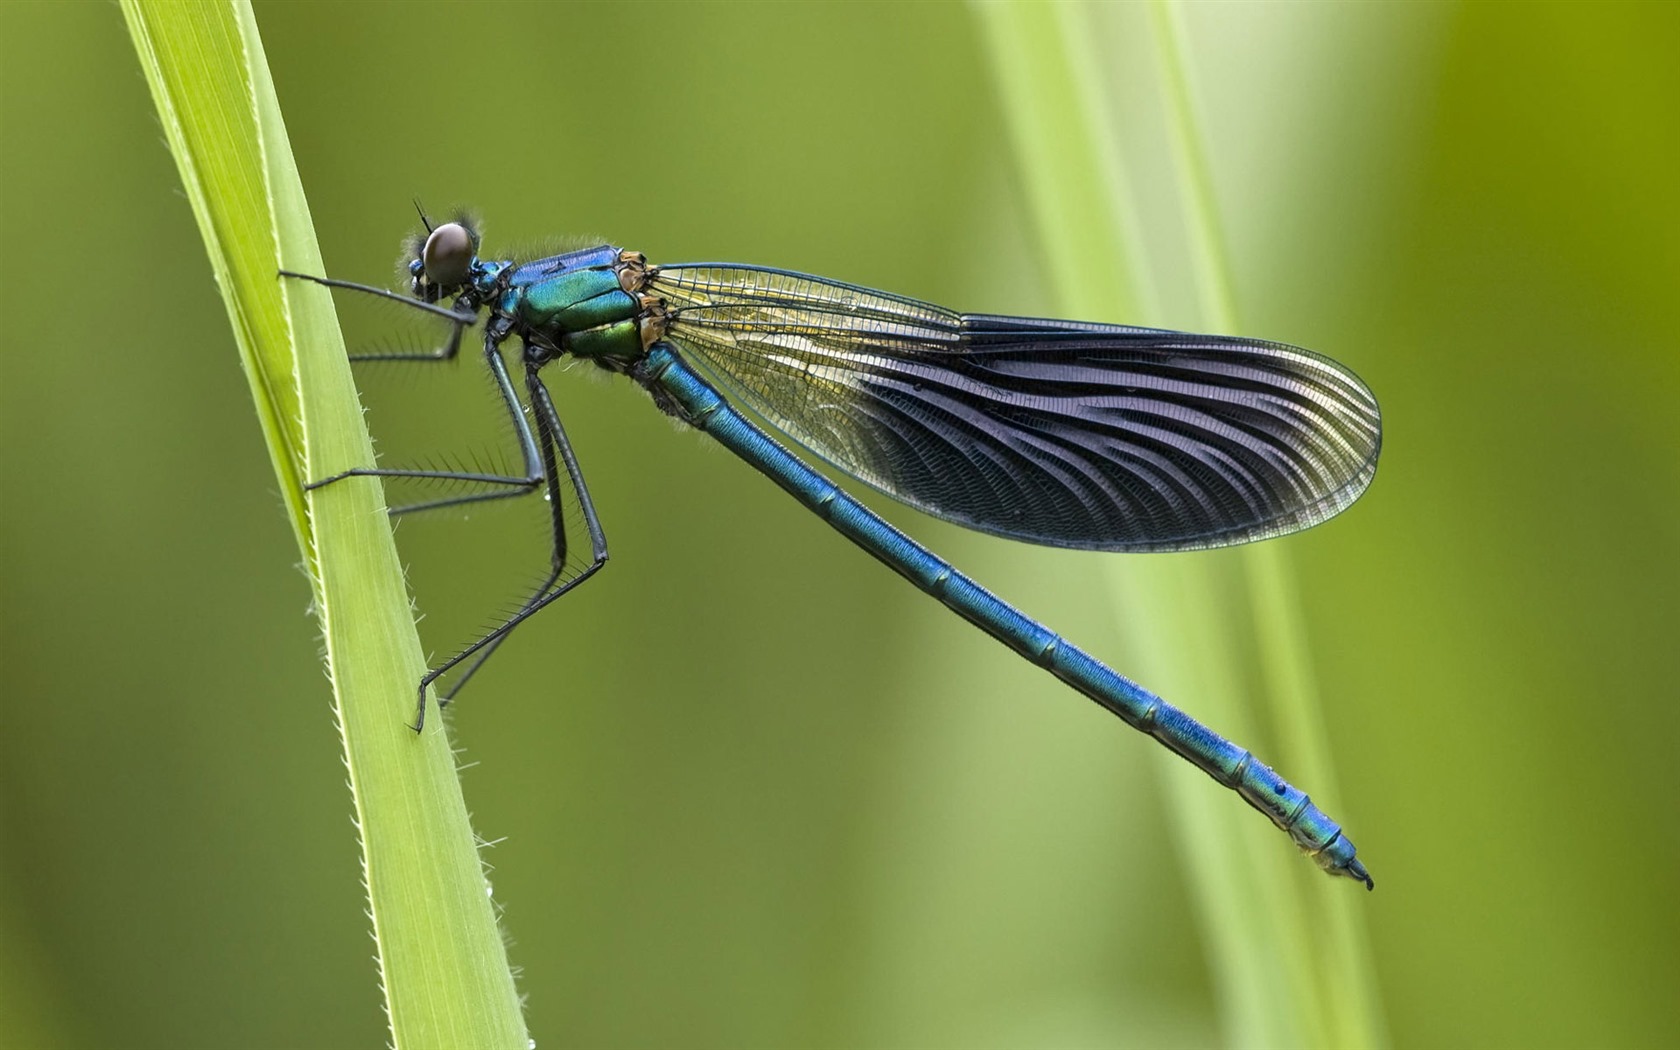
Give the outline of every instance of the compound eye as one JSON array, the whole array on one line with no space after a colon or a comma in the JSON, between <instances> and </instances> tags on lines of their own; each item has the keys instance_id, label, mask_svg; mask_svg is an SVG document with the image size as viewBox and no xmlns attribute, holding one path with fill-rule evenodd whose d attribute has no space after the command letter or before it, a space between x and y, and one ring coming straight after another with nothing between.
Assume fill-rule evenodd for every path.
<instances>
[{"instance_id":1,"label":"compound eye","mask_svg":"<svg viewBox=\"0 0 1680 1050\"><path fill-rule=\"evenodd\" d=\"M467 282L475 249L472 236L466 228L458 223L444 223L430 233L420 256L426 279L442 288L458 287Z\"/></svg>"}]
</instances>

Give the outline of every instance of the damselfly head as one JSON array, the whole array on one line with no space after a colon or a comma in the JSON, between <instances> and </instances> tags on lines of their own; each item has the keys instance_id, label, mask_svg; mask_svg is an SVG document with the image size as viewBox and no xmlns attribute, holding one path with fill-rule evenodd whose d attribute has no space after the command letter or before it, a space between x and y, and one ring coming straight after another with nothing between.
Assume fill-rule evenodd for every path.
<instances>
[{"instance_id":1,"label":"damselfly head","mask_svg":"<svg viewBox=\"0 0 1680 1050\"><path fill-rule=\"evenodd\" d=\"M472 228L461 220L442 224L431 230L409 263L409 269L412 279L412 294L427 302L435 302L442 297L455 293L468 283L473 274L478 246L478 236Z\"/></svg>"}]
</instances>

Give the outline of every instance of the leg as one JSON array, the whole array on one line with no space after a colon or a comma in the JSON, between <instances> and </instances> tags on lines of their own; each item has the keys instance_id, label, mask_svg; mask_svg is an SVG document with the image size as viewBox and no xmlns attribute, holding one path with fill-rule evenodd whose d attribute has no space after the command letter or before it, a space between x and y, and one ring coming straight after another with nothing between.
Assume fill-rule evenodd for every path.
<instances>
[{"instance_id":1,"label":"leg","mask_svg":"<svg viewBox=\"0 0 1680 1050\"><path fill-rule=\"evenodd\" d=\"M477 650L472 661L450 687L439 694L438 705L440 709L448 705L476 672L495 652L510 633L512 624L527 615L550 592L563 572L569 549L563 514L563 506L554 456L556 414L548 402L548 412L537 409L539 450L550 510L552 543L550 571L529 599L522 604L508 623L433 670L421 682L417 730L424 716L424 696L427 685L459 663L461 659ZM534 407L537 403L536 390L540 389L546 403L547 391L539 384L534 384L535 373L527 370L527 387ZM579 475L573 472L574 487L580 487ZM579 500L587 504L586 489L585 496Z\"/></svg>"},{"instance_id":2,"label":"leg","mask_svg":"<svg viewBox=\"0 0 1680 1050\"><path fill-rule=\"evenodd\" d=\"M278 276L308 281L326 287L361 292L394 301L456 322L463 328L472 325L477 319L477 313L453 310L374 286L288 271L280 270Z\"/></svg>"},{"instance_id":3,"label":"leg","mask_svg":"<svg viewBox=\"0 0 1680 1050\"><path fill-rule=\"evenodd\" d=\"M607 542L581 471L550 396L534 367L527 367L526 379L529 397L537 423L541 458L550 511L553 542L550 572L528 601L501 625L448 660L427 672L419 685L416 731L424 727L426 689L436 680L470 658L472 662L439 703L440 708L448 703L515 627L597 572L608 560ZM590 562L574 576L564 580L569 553L564 518L563 496L557 467L562 465L579 504L591 542ZM557 465L554 452L558 451L560 459Z\"/></svg>"},{"instance_id":4,"label":"leg","mask_svg":"<svg viewBox=\"0 0 1680 1050\"><path fill-rule=\"evenodd\" d=\"M304 489L313 490L352 477L395 477L461 481L503 487L498 491L458 496L393 508L393 515L466 503L513 497L535 491L547 476L533 436L513 387L500 351L495 331L486 331L484 356L518 437L525 468L524 476L466 472L419 470L392 468L353 468L307 484ZM451 339L451 346L458 346L461 328L458 324ZM431 354L397 356L424 359L441 359Z\"/></svg>"},{"instance_id":5,"label":"leg","mask_svg":"<svg viewBox=\"0 0 1680 1050\"><path fill-rule=\"evenodd\" d=\"M524 476L469 472L373 468L353 468L305 485L309 491L352 477L367 476L451 480L501 486L502 490L448 498L391 509L392 514L526 495L546 483L553 538L550 571L535 593L504 624L426 674L420 681L415 731L424 727L426 687L467 659L473 660L439 702L440 708L450 701L518 624L599 570L608 558L605 538L579 467L551 399L534 368L527 367L527 387L541 443L533 436L499 350L508 330L493 323L486 329L484 355L519 440L525 467ZM302 279L326 286L379 296L450 320L452 329L444 345L436 351L413 353L400 352L353 355L352 361L386 360L443 361L457 357L463 332L478 319L476 313L450 310L368 285L281 271L281 276ZM563 499L555 457L557 448L591 537L591 562L574 577L563 581L568 555Z\"/></svg>"},{"instance_id":6,"label":"leg","mask_svg":"<svg viewBox=\"0 0 1680 1050\"><path fill-rule=\"evenodd\" d=\"M461 481L503 487L497 491L458 496L391 508L392 516L456 505L514 497L534 491L541 480L536 474L532 440L498 354L492 354L492 340L486 339L486 357L494 357L491 366L506 408L514 420L526 466L526 474L522 477L467 472L391 470L357 468L307 484L304 489L311 490L351 476L411 477L424 479ZM404 305L450 321L449 336L441 347L433 351L351 354L350 361L448 361L457 358L463 333L479 319L476 312L451 310L373 286L280 270L280 276L310 281L323 286L368 294Z\"/></svg>"}]
</instances>

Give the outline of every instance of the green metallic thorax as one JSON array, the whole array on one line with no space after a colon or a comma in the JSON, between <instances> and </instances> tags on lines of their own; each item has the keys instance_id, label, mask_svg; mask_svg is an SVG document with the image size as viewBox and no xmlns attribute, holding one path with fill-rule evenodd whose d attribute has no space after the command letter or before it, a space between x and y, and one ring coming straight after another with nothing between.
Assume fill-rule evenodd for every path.
<instances>
[{"instance_id":1,"label":"green metallic thorax","mask_svg":"<svg viewBox=\"0 0 1680 1050\"><path fill-rule=\"evenodd\" d=\"M641 320L645 313L644 303L625 290L625 262L619 249L603 246L516 267L510 275L499 309L537 342L617 370L641 357L645 349Z\"/></svg>"}]
</instances>

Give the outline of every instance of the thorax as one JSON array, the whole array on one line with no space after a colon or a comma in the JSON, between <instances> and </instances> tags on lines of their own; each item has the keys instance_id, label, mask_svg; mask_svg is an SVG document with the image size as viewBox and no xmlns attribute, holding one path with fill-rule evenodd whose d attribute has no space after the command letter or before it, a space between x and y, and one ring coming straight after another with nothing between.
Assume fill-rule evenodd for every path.
<instances>
[{"instance_id":1,"label":"thorax","mask_svg":"<svg viewBox=\"0 0 1680 1050\"><path fill-rule=\"evenodd\" d=\"M497 312L511 321L513 330L525 340L528 356L538 365L568 352L615 371L626 371L663 332L662 310L656 300L641 291L647 280L646 258L636 253L605 245L518 264L507 273L500 298L494 305Z\"/></svg>"}]
</instances>

